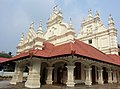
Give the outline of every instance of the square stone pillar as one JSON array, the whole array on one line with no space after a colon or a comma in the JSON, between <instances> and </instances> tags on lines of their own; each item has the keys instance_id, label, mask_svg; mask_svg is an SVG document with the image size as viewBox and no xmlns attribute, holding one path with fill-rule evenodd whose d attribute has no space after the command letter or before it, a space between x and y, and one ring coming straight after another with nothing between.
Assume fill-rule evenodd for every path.
<instances>
[{"instance_id":1,"label":"square stone pillar","mask_svg":"<svg viewBox=\"0 0 120 89\"><path fill-rule=\"evenodd\" d=\"M12 77L12 81L11 79L10 84L15 84L15 86L17 82L22 82L23 80L23 74L22 70L17 62L16 61L15 71L13 76Z\"/></svg>"},{"instance_id":2,"label":"square stone pillar","mask_svg":"<svg viewBox=\"0 0 120 89\"><path fill-rule=\"evenodd\" d=\"M113 83L117 83L117 72L115 71L113 71Z\"/></svg>"},{"instance_id":3,"label":"square stone pillar","mask_svg":"<svg viewBox=\"0 0 120 89\"><path fill-rule=\"evenodd\" d=\"M24 81L23 80L23 73L20 71L16 73L13 75L11 82L10 80L10 84L15 84L16 86L16 83Z\"/></svg>"},{"instance_id":4,"label":"square stone pillar","mask_svg":"<svg viewBox=\"0 0 120 89\"><path fill-rule=\"evenodd\" d=\"M67 80L66 85L69 87L74 87L75 84L74 79L74 70L75 66L66 66L67 68Z\"/></svg>"},{"instance_id":5,"label":"square stone pillar","mask_svg":"<svg viewBox=\"0 0 120 89\"><path fill-rule=\"evenodd\" d=\"M38 73L33 72L29 73L29 74L27 78L27 81L25 83L25 87L32 88L40 88L40 74Z\"/></svg>"},{"instance_id":6,"label":"square stone pillar","mask_svg":"<svg viewBox=\"0 0 120 89\"><path fill-rule=\"evenodd\" d=\"M112 71L111 70L107 71L108 73L108 83L113 83L112 78Z\"/></svg>"},{"instance_id":7,"label":"square stone pillar","mask_svg":"<svg viewBox=\"0 0 120 89\"><path fill-rule=\"evenodd\" d=\"M92 68L90 67L86 68L85 67L86 74L85 85L92 85L91 72Z\"/></svg>"},{"instance_id":8,"label":"square stone pillar","mask_svg":"<svg viewBox=\"0 0 120 89\"><path fill-rule=\"evenodd\" d=\"M98 71L98 84L103 84L104 83L103 78L103 71L101 67Z\"/></svg>"},{"instance_id":9,"label":"square stone pillar","mask_svg":"<svg viewBox=\"0 0 120 89\"><path fill-rule=\"evenodd\" d=\"M47 77L46 84L52 84L53 82L52 78L53 68L55 67L47 67L48 71L48 76Z\"/></svg>"},{"instance_id":10,"label":"square stone pillar","mask_svg":"<svg viewBox=\"0 0 120 89\"><path fill-rule=\"evenodd\" d=\"M41 85L40 80L40 74L41 64L40 60L36 60L38 61L34 60L32 66L29 66L29 74L27 78L27 81L25 83L25 87L32 88L40 88Z\"/></svg>"}]
</instances>

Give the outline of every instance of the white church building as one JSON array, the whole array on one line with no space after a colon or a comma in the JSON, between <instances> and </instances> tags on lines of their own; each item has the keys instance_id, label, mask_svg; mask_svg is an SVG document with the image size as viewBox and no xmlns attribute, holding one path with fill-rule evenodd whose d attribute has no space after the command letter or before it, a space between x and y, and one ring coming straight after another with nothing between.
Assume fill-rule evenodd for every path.
<instances>
[{"instance_id":1,"label":"white church building","mask_svg":"<svg viewBox=\"0 0 120 89\"><path fill-rule=\"evenodd\" d=\"M27 36L22 35L20 41L17 46L17 55L6 61L13 61L16 63L14 75L10 83L13 84L17 84L17 83L25 81L25 83L25 87L32 88L40 88L42 84L64 84L69 87L75 87L76 84L80 84L91 85L95 84L114 83L119 83L120 81L120 57L118 53L119 51L117 39L117 30L114 26L114 21L111 15L109 16L108 21L108 27L107 27L102 23L98 12L96 12L95 16L93 16L91 10L88 11L88 16L83 21L82 19L80 33L76 35L74 28L72 27L72 23L71 18L69 22L70 23L65 23L63 20L62 12L55 7L54 7L53 11L50 17L47 22L47 25L46 32L43 32L42 26L42 22L40 22L40 25L37 31L38 32L35 32L34 27L34 23L31 24L28 31ZM26 79L26 80L23 79L23 73L26 68L28 69L28 75Z\"/></svg>"}]
</instances>

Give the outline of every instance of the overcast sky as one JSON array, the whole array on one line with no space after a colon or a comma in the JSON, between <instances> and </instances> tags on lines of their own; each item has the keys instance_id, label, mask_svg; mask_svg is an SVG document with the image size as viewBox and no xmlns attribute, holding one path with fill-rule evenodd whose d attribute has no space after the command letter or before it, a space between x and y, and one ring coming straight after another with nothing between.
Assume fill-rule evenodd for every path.
<instances>
[{"instance_id":1,"label":"overcast sky","mask_svg":"<svg viewBox=\"0 0 120 89\"><path fill-rule=\"evenodd\" d=\"M46 28L46 23L52 11L55 4L59 6L57 7L62 9L61 10L63 14L64 20L65 22L69 22L69 18L71 17L73 22L73 26L76 30L76 32L79 32L80 28L81 19L87 17L88 11L90 8L92 11L94 16L96 10L99 11L101 19L105 25L106 26L108 26L108 17L111 12L113 18L115 22L115 27L117 28L118 32L118 40L120 44L120 5L120 0L0 0L0 51L4 51L7 52L11 51L15 56L16 48L21 36L22 31L23 32L26 34L28 31L29 26L32 21L34 21L34 26L35 30L37 30L39 25L40 20L42 20L44 32Z\"/></svg>"}]
</instances>

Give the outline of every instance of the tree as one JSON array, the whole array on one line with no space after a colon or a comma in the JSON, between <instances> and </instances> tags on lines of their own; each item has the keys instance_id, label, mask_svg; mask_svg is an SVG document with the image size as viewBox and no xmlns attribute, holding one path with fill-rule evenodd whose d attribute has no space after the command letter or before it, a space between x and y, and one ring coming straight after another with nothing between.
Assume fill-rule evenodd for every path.
<instances>
[{"instance_id":1,"label":"tree","mask_svg":"<svg viewBox=\"0 0 120 89\"><path fill-rule=\"evenodd\" d=\"M0 52L0 57L7 58L11 58L12 56L12 54L11 56L12 52L7 53L9 54L3 52L1 54Z\"/></svg>"},{"instance_id":2,"label":"tree","mask_svg":"<svg viewBox=\"0 0 120 89\"><path fill-rule=\"evenodd\" d=\"M0 64L0 72L3 68L4 71L8 71L13 72L15 68L15 63L14 62L10 62L8 63ZM0 55L0 57L5 58L11 58L12 56L12 52L7 53L3 52L1 52Z\"/></svg>"},{"instance_id":3,"label":"tree","mask_svg":"<svg viewBox=\"0 0 120 89\"><path fill-rule=\"evenodd\" d=\"M12 52L7 53L11 56L12 54Z\"/></svg>"}]
</instances>

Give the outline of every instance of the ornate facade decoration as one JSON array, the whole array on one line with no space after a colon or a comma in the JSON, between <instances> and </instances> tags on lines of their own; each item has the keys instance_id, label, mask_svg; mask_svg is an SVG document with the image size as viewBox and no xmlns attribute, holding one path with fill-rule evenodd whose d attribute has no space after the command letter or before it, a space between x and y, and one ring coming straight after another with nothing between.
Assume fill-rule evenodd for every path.
<instances>
[{"instance_id":1,"label":"ornate facade decoration","mask_svg":"<svg viewBox=\"0 0 120 89\"><path fill-rule=\"evenodd\" d=\"M79 39L79 40L91 45L103 52L107 54L117 54L118 56L118 48L117 43L118 45L117 38L117 30L114 26L114 21L111 15L109 16L108 23L108 27L105 27L103 23L101 22L99 13L97 10L95 16L92 15L92 11L90 10L88 11L88 15L87 19L83 19L81 24L81 28L80 32L76 38L75 34L74 29L72 26L72 22L70 17L70 23L67 23L63 22L62 12L55 7L54 8L54 9L49 19L48 19L46 32L44 34L42 27L42 22L40 22L40 25L37 32L34 31L33 23L31 24L27 35L25 39L23 33L20 40L20 41L17 47L18 50L17 53L18 54L29 51L31 49L38 49L42 50L43 46L43 42L47 41L57 46L58 45L59 45L73 41L73 39Z\"/></svg>"},{"instance_id":2,"label":"ornate facade decoration","mask_svg":"<svg viewBox=\"0 0 120 89\"><path fill-rule=\"evenodd\" d=\"M84 42L93 46L103 52L107 54L117 54L118 56L118 48L117 43L118 45L117 38L117 30L114 26L114 21L111 15L109 16L108 21L108 27L105 27L105 26L100 19L100 15L99 15L98 11L97 11L95 16L93 18L92 14L91 9L88 13L88 18L83 20L81 24L81 29L79 35L77 36L77 40L78 39Z\"/></svg>"}]
</instances>

